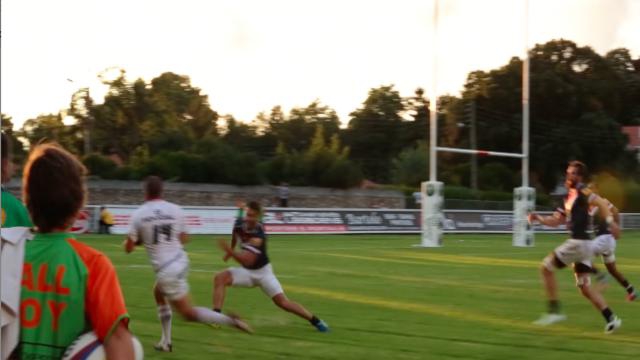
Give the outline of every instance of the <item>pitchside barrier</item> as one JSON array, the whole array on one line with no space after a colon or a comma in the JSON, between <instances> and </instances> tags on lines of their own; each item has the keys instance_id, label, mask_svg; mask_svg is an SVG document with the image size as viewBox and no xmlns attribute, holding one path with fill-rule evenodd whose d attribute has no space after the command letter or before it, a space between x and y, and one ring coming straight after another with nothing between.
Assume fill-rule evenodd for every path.
<instances>
[{"instance_id":1,"label":"pitchside barrier","mask_svg":"<svg viewBox=\"0 0 640 360\"><path fill-rule=\"evenodd\" d=\"M404 233L415 234L421 233L421 211L417 209L351 209L329 208L320 209L312 208L267 208L263 220L268 234L400 234ZM444 233L513 233L513 211L467 210L444 210L440 225ZM190 234L230 234L238 212L236 207L184 207L188 229ZM107 210L112 213L115 223L111 230L112 234L126 234L129 228L131 215L138 206L106 205ZM99 206L87 206L73 225L72 231L78 233L98 233ZM640 214L621 214L621 225L623 229L640 229ZM552 228L536 225L533 228L535 232L566 232L564 228ZM550 212L539 212L544 215Z\"/></svg>"}]
</instances>

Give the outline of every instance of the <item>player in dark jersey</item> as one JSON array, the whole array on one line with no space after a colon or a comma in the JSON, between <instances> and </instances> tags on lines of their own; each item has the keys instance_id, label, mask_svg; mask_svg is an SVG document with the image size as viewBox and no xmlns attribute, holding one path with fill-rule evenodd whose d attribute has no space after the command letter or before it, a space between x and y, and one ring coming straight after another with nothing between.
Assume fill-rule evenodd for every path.
<instances>
[{"instance_id":1,"label":"player in dark jersey","mask_svg":"<svg viewBox=\"0 0 640 360\"><path fill-rule=\"evenodd\" d=\"M628 301L633 301L637 299L638 295L635 289L617 268L616 263L615 251L617 243L617 239L611 233L605 219L599 211L598 207L594 207L589 210L593 220L593 229L596 237L593 241L593 251L595 256L601 256L609 274L611 274L626 291ZM619 213L616 207L604 197L603 199L612 213L615 222L619 225ZM594 265L592 268L593 272L599 280L606 283L606 274L599 272ZM598 193L597 185L594 182L588 185L593 192Z\"/></svg>"},{"instance_id":2,"label":"player in dark jersey","mask_svg":"<svg viewBox=\"0 0 640 360\"><path fill-rule=\"evenodd\" d=\"M238 262L242 267L233 267L217 274L214 279L214 310L220 312L224 302L226 287L230 286L239 287L260 287L266 295L270 297L275 304L282 309L306 319L318 330L322 332L330 331L328 325L299 304L288 299L274 273L267 254L267 239L263 225L259 220L263 209L259 203L253 201L248 203L247 207L244 213L244 218L238 218L234 226L231 246L224 240L220 240L220 247L225 253L224 260L225 262L232 258ZM233 251L239 241L240 251Z\"/></svg>"},{"instance_id":3,"label":"player in dark jersey","mask_svg":"<svg viewBox=\"0 0 640 360\"><path fill-rule=\"evenodd\" d=\"M577 285L581 292L602 314L606 321L605 332L611 333L621 326L621 319L616 316L608 306L602 295L590 286L591 260L593 254L591 237L588 231L590 222L589 211L590 206L598 207L601 214L606 220L609 230L614 236L618 236L619 230L604 200L590 190L584 185L583 180L586 176L586 166L581 162L572 160L567 167L565 183L568 193L564 200L564 207L557 210L552 216L543 216L533 213L529 215L529 222L537 221L545 225L555 227L565 223L572 237L567 240L544 259L541 268L542 277L549 302L549 311L534 323L541 325L548 325L565 320L566 316L560 313L560 308L554 271L576 262L574 271Z\"/></svg>"}]
</instances>

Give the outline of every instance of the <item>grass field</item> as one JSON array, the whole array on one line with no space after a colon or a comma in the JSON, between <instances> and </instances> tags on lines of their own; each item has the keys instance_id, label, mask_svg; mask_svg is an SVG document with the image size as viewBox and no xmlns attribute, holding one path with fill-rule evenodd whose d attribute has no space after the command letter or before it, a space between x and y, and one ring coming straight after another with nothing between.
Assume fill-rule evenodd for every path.
<instances>
[{"instance_id":1,"label":"grass field","mask_svg":"<svg viewBox=\"0 0 640 360\"><path fill-rule=\"evenodd\" d=\"M120 247L122 237L87 235L80 239L106 253L116 265L132 320L131 328L142 342L148 359L504 359L625 359L640 355L640 302L629 303L624 300L625 291L613 280L605 293L611 307L623 320L623 327L613 335L603 334L604 319L577 292L570 272L564 269L558 275L564 311L568 316L567 322L543 329L531 324L546 308L538 273L539 261L563 239L563 235L537 235L535 248L514 248L508 235L447 235L443 249L415 249L410 246L418 242L418 236L397 235L305 236L270 236L269 251L275 270L289 297L301 303L330 324L332 333L319 333L305 321L278 309L257 289L229 289L225 310L241 313L256 330L255 335L246 335L227 328L217 329L186 322L174 315L173 340L174 352L169 354L154 353L152 346L159 339L160 329L151 292L154 277L143 248L127 256ZM191 261L190 283L195 304L211 307L212 275L226 267L211 236L194 236L187 246ZM619 268L633 282L640 284L640 233L626 233L617 250Z\"/></svg>"}]
</instances>

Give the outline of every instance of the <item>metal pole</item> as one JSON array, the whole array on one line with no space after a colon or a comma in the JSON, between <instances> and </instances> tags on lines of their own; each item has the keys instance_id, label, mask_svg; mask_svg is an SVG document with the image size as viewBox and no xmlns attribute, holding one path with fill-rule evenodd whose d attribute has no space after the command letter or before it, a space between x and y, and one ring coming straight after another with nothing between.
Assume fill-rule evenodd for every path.
<instances>
[{"instance_id":1,"label":"metal pole","mask_svg":"<svg viewBox=\"0 0 640 360\"><path fill-rule=\"evenodd\" d=\"M529 43L529 0L525 0L524 23L524 40L525 54L523 62L522 77L522 105L523 127L522 151L523 155L522 162L522 187L529 187L529 125L530 120L529 117L529 105L530 91L529 78L530 74Z\"/></svg>"},{"instance_id":2,"label":"metal pole","mask_svg":"<svg viewBox=\"0 0 640 360\"><path fill-rule=\"evenodd\" d=\"M470 105L471 109L470 116L470 145L471 149L477 150L477 144L476 121L476 103L473 99ZM471 188L474 190L478 190L478 163L477 154L473 153L471 160Z\"/></svg>"},{"instance_id":3,"label":"metal pole","mask_svg":"<svg viewBox=\"0 0 640 360\"><path fill-rule=\"evenodd\" d=\"M84 130L84 154L85 156L91 153L91 143L90 139L91 133L92 117L90 109L88 107L88 100L90 97L90 92L89 87L87 87L86 96L84 100L85 104L85 108L87 112L85 119Z\"/></svg>"},{"instance_id":4,"label":"metal pole","mask_svg":"<svg viewBox=\"0 0 640 360\"><path fill-rule=\"evenodd\" d=\"M429 179L432 183L437 180L437 155L436 151L437 141L437 64L438 48L437 39L438 17L438 10L439 0L434 0L433 31L433 45L432 52L433 56L432 73L432 83L430 107L430 159L429 163L430 167L429 171L430 175Z\"/></svg>"}]
</instances>

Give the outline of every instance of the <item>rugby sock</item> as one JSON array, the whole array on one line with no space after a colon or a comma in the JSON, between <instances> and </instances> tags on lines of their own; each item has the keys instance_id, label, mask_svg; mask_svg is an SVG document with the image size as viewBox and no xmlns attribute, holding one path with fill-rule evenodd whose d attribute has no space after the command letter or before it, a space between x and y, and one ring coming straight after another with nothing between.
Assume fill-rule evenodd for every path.
<instances>
[{"instance_id":1,"label":"rugby sock","mask_svg":"<svg viewBox=\"0 0 640 360\"><path fill-rule=\"evenodd\" d=\"M221 309L219 308L214 308L213 311L218 313L222 313Z\"/></svg>"},{"instance_id":2,"label":"rugby sock","mask_svg":"<svg viewBox=\"0 0 640 360\"><path fill-rule=\"evenodd\" d=\"M635 290L633 286L627 282L625 280L626 284L627 285L624 285L626 290L628 294L633 294Z\"/></svg>"},{"instance_id":3,"label":"rugby sock","mask_svg":"<svg viewBox=\"0 0 640 360\"><path fill-rule=\"evenodd\" d=\"M628 281L629 280L623 279L620 283L626 290L628 294L633 294L634 290L633 284L632 286Z\"/></svg>"},{"instance_id":4,"label":"rugby sock","mask_svg":"<svg viewBox=\"0 0 640 360\"><path fill-rule=\"evenodd\" d=\"M161 323L162 331L161 343L165 344L171 344L171 327L172 311L170 305L164 304L166 305L159 305L157 309L158 311L158 317Z\"/></svg>"},{"instance_id":5,"label":"rugby sock","mask_svg":"<svg viewBox=\"0 0 640 360\"><path fill-rule=\"evenodd\" d=\"M614 315L612 311L608 307L603 310L602 309L602 314L608 324L610 322L614 319Z\"/></svg>"},{"instance_id":6,"label":"rugby sock","mask_svg":"<svg viewBox=\"0 0 640 360\"><path fill-rule=\"evenodd\" d=\"M560 302L557 300L550 300L548 306L548 312L552 314L559 314L560 312Z\"/></svg>"},{"instance_id":7,"label":"rugby sock","mask_svg":"<svg viewBox=\"0 0 640 360\"><path fill-rule=\"evenodd\" d=\"M319 317L318 319L314 314L311 319L308 321L314 326L316 326L320 321Z\"/></svg>"},{"instance_id":8,"label":"rugby sock","mask_svg":"<svg viewBox=\"0 0 640 360\"><path fill-rule=\"evenodd\" d=\"M195 312L197 321L202 323L211 324L233 325L234 323L233 319L225 315L203 307L194 307Z\"/></svg>"}]
</instances>

